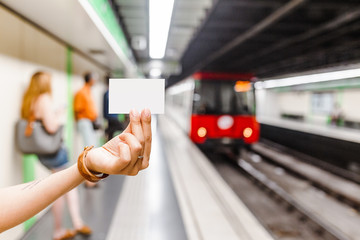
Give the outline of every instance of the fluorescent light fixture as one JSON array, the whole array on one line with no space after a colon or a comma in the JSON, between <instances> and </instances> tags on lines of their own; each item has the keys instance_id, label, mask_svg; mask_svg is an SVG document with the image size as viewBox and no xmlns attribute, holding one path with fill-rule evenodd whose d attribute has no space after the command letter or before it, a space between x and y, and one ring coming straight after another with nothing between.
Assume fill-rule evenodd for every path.
<instances>
[{"instance_id":1,"label":"fluorescent light fixture","mask_svg":"<svg viewBox=\"0 0 360 240\"><path fill-rule=\"evenodd\" d=\"M88 0L79 0L79 2L96 26L110 46L122 62L127 69L127 70L132 72L135 71L135 66L129 59L122 50L113 36L105 25L91 5Z\"/></svg>"},{"instance_id":2,"label":"fluorescent light fixture","mask_svg":"<svg viewBox=\"0 0 360 240\"><path fill-rule=\"evenodd\" d=\"M172 14L174 4L174 0L149 0L149 54L151 58L156 59L160 59L164 57L166 48L169 30Z\"/></svg>"},{"instance_id":3,"label":"fluorescent light fixture","mask_svg":"<svg viewBox=\"0 0 360 240\"><path fill-rule=\"evenodd\" d=\"M284 78L274 79L270 79L265 81L257 82L255 84L255 88L257 89L268 88L273 88L290 86L304 84L329 81L336 80L353 78L358 77L360 77L360 69L349 69L351 70L346 70L330 72L321 73L313 74L298 76Z\"/></svg>"}]
</instances>

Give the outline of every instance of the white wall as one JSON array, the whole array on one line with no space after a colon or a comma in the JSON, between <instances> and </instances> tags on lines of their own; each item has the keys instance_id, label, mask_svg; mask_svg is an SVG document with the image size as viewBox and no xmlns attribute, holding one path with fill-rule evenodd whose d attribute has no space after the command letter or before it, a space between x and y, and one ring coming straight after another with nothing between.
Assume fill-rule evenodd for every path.
<instances>
[{"instance_id":1,"label":"white wall","mask_svg":"<svg viewBox=\"0 0 360 240\"><path fill-rule=\"evenodd\" d=\"M278 100L278 96L276 92L274 91L263 89L259 89L261 90L256 90L255 95L256 93L256 111L257 119L261 121L261 118L276 118L280 117L280 112L279 107Z\"/></svg>"},{"instance_id":2,"label":"white wall","mask_svg":"<svg viewBox=\"0 0 360 240\"><path fill-rule=\"evenodd\" d=\"M287 91L276 89L262 89L256 90L257 110L257 116L260 121L263 118L281 119L281 114L291 114L304 116L305 121L309 123L320 124L327 124L329 113L314 113L312 110L312 95L315 93L323 92L332 94L334 102L337 102L341 108L346 120L360 122L360 108L358 104L360 101L360 88L346 88L340 87L331 89L323 90L320 89L306 90L301 91L288 89Z\"/></svg>"},{"instance_id":3,"label":"white wall","mask_svg":"<svg viewBox=\"0 0 360 240\"><path fill-rule=\"evenodd\" d=\"M297 115L305 115L309 113L310 113L310 96L309 92L284 92L278 94L279 109L280 113L285 113Z\"/></svg>"},{"instance_id":4,"label":"white wall","mask_svg":"<svg viewBox=\"0 0 360 240\"><path fill-rule=\"evenodd\" d=\"M1 79L0 96L0 109L1 113L0 124L0 187L22 183L22 156L15 146L14 131L16 122L20 117L20 111L22 96L28 84L33 73L40 70L44 70L52 74L52 80L53 98L56 106L61 107L67 106L73 103L68 103L67 90L66 56L67 52L67 48L63 45L1 7L0 8L0 75ZM72 86L73 95L83 84L83 73L90 70L98 73L102 81L105 71L74 52L71 60L73 65ZM100 115L102 111L102 95L105 89L105 85L101 82L94 86L93 92ZM0 235L0 239L18 239L23 233L23 227L19 226ZM36 178L40 178L51 174L38 162L35 167ZM74 139L74 156L70 157L76 160L76 155L83 147Z\"/></svg>"},{"instance_id":5,"label":"white wall","mask_svg":"<svg viewBox=\"0 0 360 240\"><path fill-rule=\"evenodd\" d=\"M348 90L344 90L342 97L339 99L341 103L344 114L346 119L353 121L355 121L360 122L360 104L359 106L360 100L360 89L346 89Z\"/></svg>"}]
</instances>

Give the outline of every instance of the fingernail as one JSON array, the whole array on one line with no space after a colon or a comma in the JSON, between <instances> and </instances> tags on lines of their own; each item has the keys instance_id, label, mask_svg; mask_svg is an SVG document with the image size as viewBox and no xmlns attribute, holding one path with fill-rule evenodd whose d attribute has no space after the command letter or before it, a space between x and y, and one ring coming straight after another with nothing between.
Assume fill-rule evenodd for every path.
<instances>
[{"instance_id":1,"label":"fingernail","mask_svg":"<svg viewBox=\"0 0 360 240\"><path fill-rule=\"evenodd\" d=\"M144 113L145 117L149 118L151 114L149 109L145 108L147 109L144 109Z\"/></svg>"},{"instance_id":2,"label":"fingernail","mask_svg":"<svg viewBox=\"0 0 360 240\"><path fill-rule=\"evenodd\" d=\"M136 109L132 109L130 112L131 115L133 115L131 116L135 118L139 116L139 114L137 110Z\"/></svg>"}]
</instances>

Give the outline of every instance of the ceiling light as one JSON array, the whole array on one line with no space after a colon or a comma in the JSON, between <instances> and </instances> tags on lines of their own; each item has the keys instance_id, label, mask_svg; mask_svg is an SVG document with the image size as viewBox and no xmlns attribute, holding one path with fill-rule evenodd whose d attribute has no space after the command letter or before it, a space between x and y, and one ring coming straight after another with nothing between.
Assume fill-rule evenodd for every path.
<instances>
[{"instance_id":1,"label":"ceiling light","mask_svg":"<svg viewBox=\"0 0 360 240\"><path fill-rule=\"evenodd\" d=\"M161 76L162 73L160 69L156 68L154 68L150 70L149 74L152 78L156 78Z\"/></svg>"},{"instance_id":2,"label":"ceiling light","mask_svg":"<svg viewBox=\"0 0 360 240\"><path fill-rule=\"evenodd\" d=\"M330 72L321 73L313 74L284 78L274 79L270 79L265 81L257 82L255 84L255 89L270 88L283 87L296 85L313 83L320 82L336 80L353 78L358 77L360 77L360 69L349 69L351 70L346 70Z\"/></svg>"},{"instance_id":3,"label":"ceiling light","mask_svg":"<svg viewBox=\"0 0 360 240\"><path fill-rule=\"evenodd\" d=\"M90 18L103 36L113 50L120 59L124 65L129 71L133 71L135 70L135 66L134 65L125 54L122 50L117 42L114 37L96 12L88 0L79 0L79 2L89 16Z\"/></svg>"},{"instance_id":4,"label":"ceiling light","mask_svg":"<svg viewBox=\"0 0 360 240\"><path fill-rule=\"evenodd\" d=\"M156 58L160 59L165 56L165 51L167 43L169 29L173 10L174 0L149 0L149 54L151 58L156 59Z\"/></svg>"}]
</instances>

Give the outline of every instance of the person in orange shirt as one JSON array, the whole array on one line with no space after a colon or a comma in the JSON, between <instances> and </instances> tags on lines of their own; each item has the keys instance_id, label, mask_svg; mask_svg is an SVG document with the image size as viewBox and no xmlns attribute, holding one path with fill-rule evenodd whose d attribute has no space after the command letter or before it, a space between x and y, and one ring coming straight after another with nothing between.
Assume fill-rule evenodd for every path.
<instances>
[{"instance_id":1,"label":"person in orange shirt","mask_svg":"<svg viewBox=\"0 0 360 240\"><path fill-rule=\"evenodd\" d=\"M85 83L85 85L76 93L74 101L74 105L75 117L78 122L81 120L87 120L91 123L96 120L98 114L97 113L95 106L95 104L91 95L91 88L95 83L96 82L95 77L93 73L85 73L84 77Z\"/></svg>"},{"instance_id":2,"label":"person in orange shirt","mask_svg":"<svg viewBox=\"0 0 360 240\"><path fill-rule=\"evenodd\" d=\"M84 74L85 85L76 93L74 100L74 106L75 118L77 123L77 127L82 137L85 146L98 146L98 142L96 134L94 129L93 122L97 119L97 115L98 116L93 98L91 94L91 87L96 83L96 77L94 73L88 72ZM85 182L87 187L92 187L96 185L89 182Z\"/></svg>"}]
</instances>

